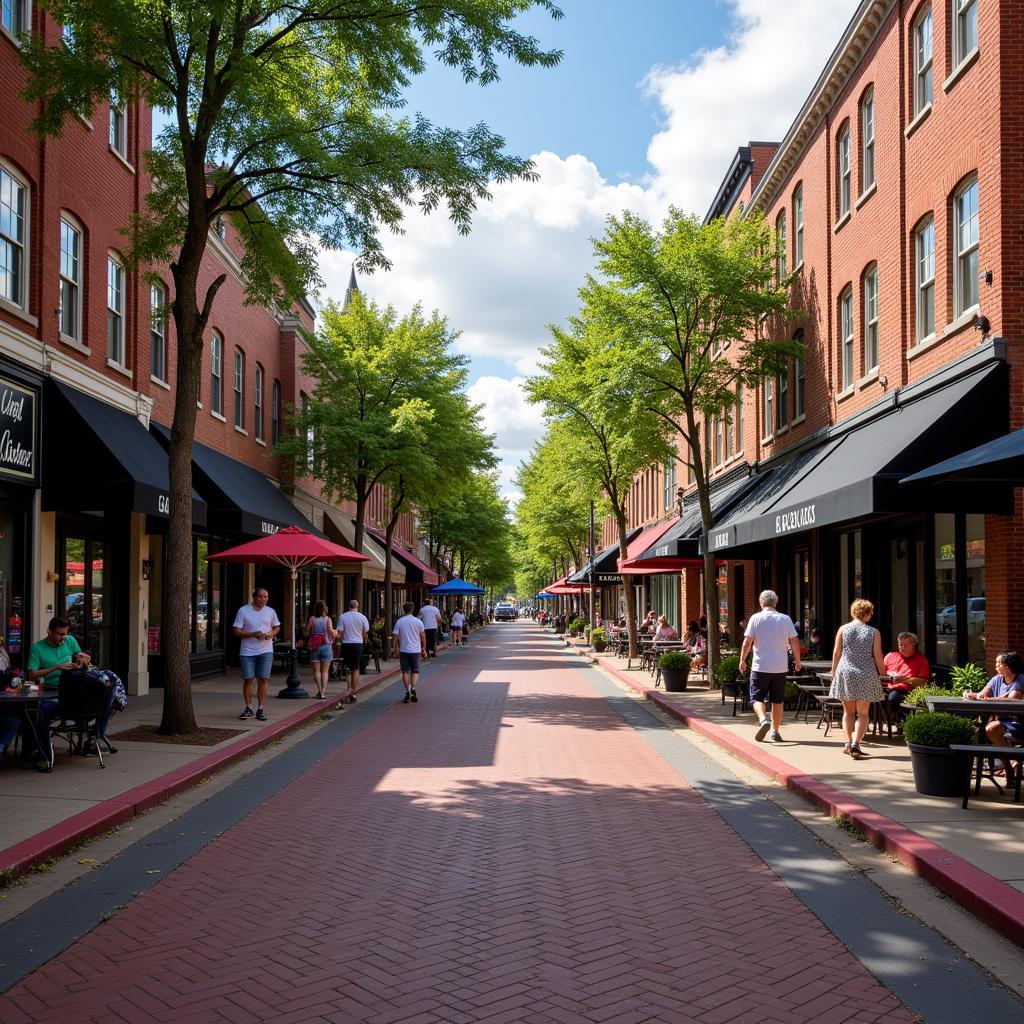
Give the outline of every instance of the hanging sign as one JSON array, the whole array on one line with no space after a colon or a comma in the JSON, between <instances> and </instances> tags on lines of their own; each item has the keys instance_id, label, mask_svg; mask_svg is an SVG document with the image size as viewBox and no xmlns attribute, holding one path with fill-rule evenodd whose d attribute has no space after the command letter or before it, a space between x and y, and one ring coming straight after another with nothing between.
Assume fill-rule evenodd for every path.
<instances>
[{"instance_id":1,"label":"hanging sign","mask_svg":"<svg viewBox=\"0 0 1024 1024\"><path fill-rule=\"evenodd\" d=\"M35 391L0 376L0 476L32 484L37 478L37 450L38 424L37 420L38 406Z\"/></svg>"}]
</instances>

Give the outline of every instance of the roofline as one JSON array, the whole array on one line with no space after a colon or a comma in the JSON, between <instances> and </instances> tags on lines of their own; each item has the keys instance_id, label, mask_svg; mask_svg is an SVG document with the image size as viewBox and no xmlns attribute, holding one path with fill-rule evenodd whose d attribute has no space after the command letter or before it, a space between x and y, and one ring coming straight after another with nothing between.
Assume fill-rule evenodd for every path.
<instances>
[{"instance_id":1,"label":"roofline","mask_svg":"<svg viewBox=\"0 0 1024 1024\"><path fill-rule=\"evenodd\" d=\"M705 225L718 217L723 216L731 207L736 194L751 172L752 163L751 146L741 146L737 150L726 174L704 218Z\"/></svg>"}]
</instances>

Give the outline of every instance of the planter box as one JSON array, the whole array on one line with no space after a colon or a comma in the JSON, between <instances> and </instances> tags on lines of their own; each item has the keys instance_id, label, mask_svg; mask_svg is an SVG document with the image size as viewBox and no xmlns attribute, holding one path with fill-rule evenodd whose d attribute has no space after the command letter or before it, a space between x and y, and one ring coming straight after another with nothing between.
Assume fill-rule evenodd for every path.
<instances>
[{"instance_id":1,"label":"planter box","mask_svg":"<svg viewBox=\"0 0 1024 1024\"><path fill-rule=\"evenodd\" d=\"M907 743L911 758L916 790L921 794L945 797L963 797L969 790L971 783L970 771L972 758L969 754L953 751L947 747L930 747Z\"/></svg>"},{"instance_id":2,"label":"planter box","mask_svg":"<svg viewBox=\"0 0 1024 1024\"><path fill-rule=\"evenodd\" d=\"M593 643L593 648L596 653L602 653L606 650L607 646L607 642L597 641Z\"/></svg>"},{"instance_id":3,"label":"planter box","mask_svg":"<svg viewBox=\"0 0 1024 1024\"><path fill-rule=\"evenodd\" d=\"M666 692L685 692L687 689L688 677L688 670L674 669L662 669L662 678L664 682Z\"/></svg>"}]
</instances>

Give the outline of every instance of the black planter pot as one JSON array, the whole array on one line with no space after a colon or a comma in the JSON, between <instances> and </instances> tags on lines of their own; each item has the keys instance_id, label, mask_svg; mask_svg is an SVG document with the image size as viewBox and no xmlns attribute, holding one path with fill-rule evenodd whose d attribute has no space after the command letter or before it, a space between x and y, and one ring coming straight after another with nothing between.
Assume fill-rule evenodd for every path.
<instances>
[{"instance_id":1,"label":"black planter pot","mask_svg":"<svg viewBox=\"0 0 1024 1024\"><path fill-rule=\"evenodd\" d=\"M723 695L730 698L743 696L744 690L746 684L741 682L734 681L724 683L722 686Z\"/></svg>"},{"instance_id":2,"label":"black planter pot","mask_svg":"<svg viewBox=\"0 0 1024 1024\"><path fill-rule=\"evenodd\" d=\"M664 681L666 692L683 692L687 690L688 676L688 670L676 669L662 669L662 678Z\"/></svg>"},{"instance_id":3,"label":"black planter pot","mask_svg":"<svg viewBox=\"0 0 1024 1024\"><path fill-rule=\"evenodd\" d=\"M360 668L360 673L365 675L367 673L371 657L371 653L365 653L361 655Z\"/></svg>"},{"instance_id":4,"label":"black planter pot","mask_svg":"<svg viewBox=\"0 0 1024 1024\"><path fill-rule=\"evenodd\" d=\"M593 648L596 653L602 653L606 650L607 642L603 641L595 641L593 644Z\"/></svg>"},{"instance_id":5,"label":"black planter pot","mask_svg":"<svg viewBox=\"0 0 1024 1024\"><path fill-rule=\"evenodd\" d=\"M921 794L944 797L962 797L967 793L971 783L970 773L971 759L969 754L953 751L946 747L931 747L907 743L911 758L916 790Z\"/></svg>"}]
</instances>

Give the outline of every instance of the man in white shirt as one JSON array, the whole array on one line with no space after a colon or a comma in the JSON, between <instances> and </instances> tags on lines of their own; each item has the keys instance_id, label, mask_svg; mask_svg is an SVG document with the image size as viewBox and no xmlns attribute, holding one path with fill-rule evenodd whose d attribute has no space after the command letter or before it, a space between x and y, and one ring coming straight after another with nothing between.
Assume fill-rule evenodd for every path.
<instances>
[{"instance_id":1,"label":"man in white shirt","mask_svg":"<svg viewBox=\"0 0 1024 1024\"><path fill-rule=\"evenodd\" d=\"M370 624L365 616L358 611L359 602L354 599L349 602L349 609L338 618L337 629L341 636L341 646L342 660L348 671L348 692L338 701L338 709L345 703L356 703L355 694L359 684L361 662L364 645L368 644Z\"/></svg>"},{"instance_id":2,"label":"man in white shirt","mask_svg":"<svg viewBox=\"0 0 1024 1024\"><path fill-rule=\"evenodd\" d=\"M761 611L751 616L745 630L739 665L739 671L744 673L748 654L753 647L754 655L750 677L750 698L759 721L755 739L762 742L770 729L772 742L782 742L780 728L784 712L785 679L788 668L788 650L792 649L796 672L801 670L801 656L798 635L791 618L777 611L778 595L769 589L759 595ZM766 703L771 700L771 723L766 716Z\"/></svg>"},{"instance_id":3,"label":"man in white shirt","mask_svg":"<svg viewBox=\"0 0 1024 1024\"><path fill-rule=\"evenodd\" d=\"M251 603L243 606L239 609L233 624L233 634L241 640L240 658L245 706L239 719L246 720L254 717L252 706L253 682L257 684L257 706L255 718L260 721L267 721L267 716L264 707L273 659L273 641L280 629L281 624L275 611L268 605L269 595L266 589L258 588L253 591Z\"/></svg>"},{"instance_id":4,"label":"man in white shirt","mask_svg":"<svg viewBox=\"0 0 1024 1024\"><path fill-rule=\"evenodd\" d=\"M411 601L403 604L403 616L396 620L391 633L397 638L402 679L405 690L404 703L417 702L416 685L419 677L420 657L426 655L426 634L423 622L413 614L415 606Z\"/></svg>"},{"instance_id":5,"label":"man in white shirt","mask_svg":"<svg viewBox=\"0 0 1024 1024\"><path fill-rule=\"evenodd\" d=\"M427 658L437 657L436 645L438 630L440 626L441 618L440 611L432 603L431 599L427 598L419 612L418 616L423 623L425 629Z\"/></svg>"}]
</instances>

